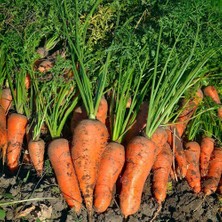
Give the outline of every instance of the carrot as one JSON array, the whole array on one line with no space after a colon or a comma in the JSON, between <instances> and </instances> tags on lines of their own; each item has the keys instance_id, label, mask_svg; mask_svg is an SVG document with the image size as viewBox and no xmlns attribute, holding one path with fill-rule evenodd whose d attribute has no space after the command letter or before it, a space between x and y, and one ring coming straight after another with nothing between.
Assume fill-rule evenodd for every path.
<instances>
[{"instance_id":1,"label":"carrot","mask_svg":"<svg viewBox=\"0 0 222 222\"><path fill-rule=\"evenodd\" d=\"M189 121L193 115L201 101L202 101L203 97L203 92L199 89L198 89L195 95L192 99L188 101L185 98L182 103L183 109L182 113L179 116L175 125L178 132L179 137L181 137L183 134Z\"/></svg>"},{"instance_id":2,"label":"carrot","mask_svg":"<svg viewBox=\"0 0 222 222\"><path fill-rule=\"evenodd\" d=\"M0 106L1 106L4 108L6 115L11 107L12 101L12 97L11 90L9 88L5 88L4 90L3 88L1 93L0 100Z\"/></svg>"},{"instance_id":3,"label":"carrot","mask_svg":"<svg viewBox=\"0 0 222 222\"><path fill-rule=\"evenodd\" d=\"M80 121L74 130L71 150L72 158L77 176L84 199L89 216L90 219L92 215L93 192L98 174L98 171L101 159L107 143L108 137L108 130L104 124L97 120L89 119Z\"/></svg>"},{"instance_id":4,"label":"carrot","mask_svg":"<svg viewBox=\"0 0 222 222\"><path fill-rule=\"evenodd\" d=\"M160 127L158 127L156 131L153 134L151 138L151 140L155 143L157 147L157 152L156 150L157 156L161 151L162 147L166 144L168 139L168 135L165 129L166 128Z\"/></svg>"},{"instance_id":5,"label":"carrot","mask_svg":"<svg viewBox=\"0 0 222 222\"><path fill-rule=\"evenodd\" d=\"M43 171L44 158L45 142L41 139L35 140L31 139L28 144L28 149L31 161L36 171L38 176L41 176Z\"/></svg>"},{"instance_id":6,"label":"carrot","mask_svg":"<svg viewBox=\"0 0 222 222\"><path fill-rule=\"evenodd\" d=\"M141 136L137 136L132 139L128 144L126 148L126 165L123 174L121 182L122 187L120 193L120 205L121 211L125 218L129 217L128 216L137 212L140 206L142 193L145 182L149 174L155 160L156 156L156 146L154 142L147 138Z\"/></svg>"},{"instance_id":7,"label":"carrot","mask_svg":"<svg viewBox=\"0 0 222 222\"><path fill-rule=\"evenodd\" d=\"M200 178L199 162L200 156L200 146L197 142L193 142L193 141L185 144L185 154L187 159L188 165L187 173L186 175L186 179L189 185L194 191L195 193L199 193L201 189Z\"/></svg>"},{"instance_id":8,"label":"carrot","mask_svg":"<svg viewBox=\"0 0 222 222\"><path fill-rule=\"evenodd\" d=\"M159 204L160 204L165 200L167 192L167 186L168 180L170 173L173 159L173 155L170 147L168 143L166 143L163 147L161 151L157 156L152 169L153 169L153 193L158 203Z\"/></svg>"},{"instance_id":9,"label":"carrot","mask_svg":"<svg viewBox=\"0 0 222 222\"><path fill-rule=\"evenodd\" d=\"M222 107L221 105L218 109L218 114L217 114L220 119L222 119Z\"/></svg>"},{"instance_id":10,"label":"carrot","mask_svg":"<svg viewBox=\"0 0 222 222\"><path fill-rule=\"evenodd\" d=\"M205 195L209 195L215 192L217 188L221 177L222 171L222 149L220 148L215 148L212 154L212 156L210 160L209 168L207 176L205 182L204 180L203 188L204 186L203 192L204 190Z\"/></svg>"},{"instance_id":11,"label":"carrot","mask_svg":"<svg viewBox=\"0 0 222 222\"><path fill-rule=\"evenodd\" d=\"M71 128L72 133L73 133L75 128L81 120L86 119L87 119L87 114L85 109L83 105L79 106L77 106L74 110L72 115L71 124L70 128Z\"/></svg>"},{"instance_id":12,"label":"carrot","mask_svg":"<svg viewBox=\"0 0 222 222\"><path fill-rule=\"evenodd\" d=\"M104 98L106 97L102 97L102 99L100 101L96 116L97 120L101 121L104 125L106 122L108 108L108 104L106 99Z\"/></svg>"},{"instance_id":13,"label":"carrot","mask_svg":"<svg viewBox=\"0 0 222 222\"><path fill-rule=\"evenodd\" d=\"M72 161L68 141L65 139L60 139L62 138L58 139L55 139L51 142L50 143L48 147L48 155L52 166L54 170L57 181L64 198L66 201L69 207L73 208L76 213L79 214L81 210L82 204L82 199L76 175Z\"/></svg>"},{"instance_id":14,"label":"carrot","mask_svg":"<svg viewBox=\"0 0 222 222\"><path fill-rule=\"evenodd\" d=\"M200 165L201 177L205 177L207 175L209 164L210 158L212 153L214 149L214 139L210 137L205 137L203 138L202 138L201 142L201 146L200 161Z\"/></svg>"},{"instance_id":15,"label":"carrot","mask_svg":"<svg viewBox=\"0 0 222 222\"><path fill-rule=\"evenodd\" d=\"M7 147L8 143L7 133L6 124L6 117L4 108L1 105L0 108L0 148L2 157L3 165L5 161Z\"/></svg>"},{"instance_id":16,"label":"carrot","mask_svg":"<svg viewBox=\"0 0 222 222\"><path fill-rule=\"evenodd\" d=\"M18 167L19 163L19 159L21 152L23 141L24 136L25 134L27 122L28 122L27 117L21 114L15 113L10 114L7 121L8 133L8 139L7 158L7 165L9 169L11 172L15 171Z\"/></svg>"},{"instance_id":17,"label":"carrot","mask_svg":"<svg viewBox=\"0 0 222 222\"><path fill-rule=\"evenodd\" d=\"M140 109L137 115L136 119L134 123L126 133L125 137L124 138L124 143L128 143L130 140L136 136L140 135L139 134L146 125L148 112L148 104L147 102L143 102L140 107Z\"/></svg>"},{"instance_id":18,"label":"carrot","mask_svg":"<svg viewBox=\"0 0 222 222\"><path fill-rule=\"evenodd\" d=\"M101 213L105 211L109 206L111 202L114 186L116 182L124 164L125 158L125 154L124 147L119 143L115 142L111 142L109 143L108 143L104 152L103 155L100 165L98 176L96 183L94 194L94 203L95 211L99 213Z\"/></svg>"},{"instance_id":19,"label":"carrot","mask_svg":"<svg viewBox=\"0 0 222 222\"><path fill-rule=\"evenodd\" d=\"M31 78L29 74L26 74L25 79L25 88L28 90L30 88L31 84Z\"/></svg>"},{"instance_id":20,"label":"carrot","mask_svg":"<svg viewBox=\"0 0 222 222\"><path fill-rule=\"evenodd\" d=\"M205 95L206 96L210 97L216 104L221 104L221 103L217 90L214 86L208 86L206 87L205 87L203 91Z\"/></svg>"}]
</instances>

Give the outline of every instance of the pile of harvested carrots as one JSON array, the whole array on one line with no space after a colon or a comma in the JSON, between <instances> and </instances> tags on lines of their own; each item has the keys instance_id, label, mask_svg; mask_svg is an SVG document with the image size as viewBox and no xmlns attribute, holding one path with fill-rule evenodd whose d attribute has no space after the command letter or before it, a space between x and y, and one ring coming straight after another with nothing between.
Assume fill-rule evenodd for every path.
<instances>
[{"instance_id":1,"label":"pile of harvested carrots","mask_svg":"<svg viewBox=\"0 0 222 222\"><path fill-rule=\"evenodd\" d=\"M221 102L216 87L208 86L198 90L193 98L182 100L181 111L176 121L165 126L159 126L149 139L144 132L149 114L148 102L140 101L140 107L134 120L120 141L112 138L112 118L109 114L116 107L111 104L114 91L102 96L99 103L95 118L87 118L87 112L83 104L75 107L72 111L72 116L69 130L72 135L71 146L67 139L56 138L47 145L48 155L55 173L59 187L68 205L74 209L79 214L83 206L82 197L91 219L94 207L96 212L101 213L107 209L114 197L113 192L118 178L120 186L120 209L125 218L139 211L144 184L151 171L153 179L152 184L153 194L160 206L167 196L167 184L170 176L174 179L185 177L188 183L195 193L204 192L207 196L217 191L221 194L222 188L222 148L215 145L213 138L203 137L199 145L196 141L183 142L182 138L190 121L195 113L204 96L209 97L219 106L217 110L218 119L222 119L221 110ZM10 88L4 88L1 93L0 103L1 121L1 132L0 141L3 161L13 174L18 168L25 135L27 133L25 143L29 145L23 155L31 161L38 175L42 175L44 162L45 142L41 139L30 139L27 128L29 119L20 113L15 113L15 106ZM24 85L27 91L34 84L28 73L24 79ZM126 97L124 110L129 110L132 105L132 97Z\"/></svg>"},{"instance_id":2,"label":"pile of harvested carrots","mask_svg":"<svg viewBox=\"0 0 222 222\"><path fill-rule=\"evenodd\" d=\"M38 177L43 175L45 158L49 159L62 194L69 207L79 214L84 206L87 210L89 219L91 221L94 211L101 213L107 210L115 196L115 186L118 186L119 205L124 218L136 213L140 207L144 185L148 176L152 174L152 191L160 209L167 195L167 185L169 180L177 180L185 178L194 193L204 192L206 196L218 191L222 195L222 140L210 128L206 128L197 135L197 126L195 120L206 113L213 112L213 119L218 125L220 135L222 131L222 104L216 88L212 85L204 86L201 81L205 77L205 73L210 73L207 63L218 51L213 49L206 52L197 64L193 57L197 43L198 33L195 38L191 52L186 58L179 59L175 55L177 39L166 59L165 64L159 63L162 28L160 31L154 61L150 61L147 51L149 47L146 45L130 59L121 55L113 41L107 49L92 56L86 46L90 18L96 8L96 4L91 10L89 16L82 21L78 12L78 1L76 1L76 21L70 19L67 7L57 2L60 6L61 13L68 54L65 49L61 51L53 51L58 40L52 36L52 54L49 49L38 48L36 52L38 58L30 64L25 63L15 70L16 65L9 66L7 62L7 56L1 55L2 65L0 83L2 87L0 95L0 146L3 164L7 165L9 171L14 175L22 164L32 163ZM205 110L205 100L215 104L213 109ZM70 36L70 29L74 33L75 41ZM204 124L199 124L198 128L203 129Z\"/></svg>"}]
</instances>

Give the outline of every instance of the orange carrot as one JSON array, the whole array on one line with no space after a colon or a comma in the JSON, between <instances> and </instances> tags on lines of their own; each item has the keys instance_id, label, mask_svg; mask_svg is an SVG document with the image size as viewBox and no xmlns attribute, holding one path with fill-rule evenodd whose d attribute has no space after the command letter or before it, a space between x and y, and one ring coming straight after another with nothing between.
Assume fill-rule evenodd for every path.
<instances>
[{"instance_id":1,"label":"orange carrot","mask_svg":"<svg viewBox=\"0 0 222 222\"><path fill-rule=\"evenodd\" d=\"M215 192L217 188L218 187L222 172L222 149L220 148L215 148L212 154L212 156L210 160L209 169L206 179L203 184L204 188L203 190L206 195L209 195Z\"/></svg>"},{"instance_id":2,"label":"orange carrot","mask_svg":"<svg viewBox=\"0 0 222 222\"><path fill-rule=\"evenodd\" d=\"M109 206L111 202L113 195L113 189L116 182L124 164L125 158L125 154L124 147L120 144L116 142L111 142L107 144L107 145L102 158L97 179L94 194L94 204L95 210L96 212L101 213L105 211Z\"/></svg>"},{"instance_id":3,"label":"orange carrot","mask_svg":"<svg viewBox=\"0 0 222 222\"><path fill-rule=\"evenodd\" d=\"M7 121L8 133L8 139L7 158L7 165L10 171L13 172L18 168L19 163L19 159L21 152L23 141L24 136L25 134L27 122L28 122L27 117L21 114L15 113L10 114Z\"/></svg>"},{"instance_id":4,"label":"orange carrot","mask_svg":"<svg viewBox=\"0 0 222 222\"><path fill-rule=\"evenodd\" d=\"M36 171L38 176L41 176L43 171L44 157L45 146L45 142L41 139L37 140L30 140L28 144L28 149L31 160L32 163Z\"/></svg>"},{"instance_id":5,"label":"orange carrot","mask_svg":"<svg viewBox=\"0 0 222 222\"><path fill-rule=\"evenodd\" d=\"M96 116L97 120L101 121L104 125L106 122L107 115L108 109L108 104L106 99L104 98L106 97L102 97L102 98L99 105Z\"/></svg>"},{"instance_id":6,"label":"orange carrot","mask_svg":"<svg viewBox=\"0 0 222 222\"><path fill-rule=\"evenodd\" d=\"M0 106L1 106L4 108L6 115L11 107L12 101L12 97L11 90L8 88L6 88L2 90L0 98Z\"/></svg>"},{"instance_id":7,"label":"orange carrot","mask_svg":"<svg viewBox=\"0 0 222 222\"><path fill-rule=\"evenodd\" d=\"M153 169L153 193L158 203L160 204L165 200L167 192L167 185L169 176L171 169L173 159L173 155L170 147L168 143L166 143L163 147L161 151L157 156L152 169Z\"/></svg>"},{"instance_id":8,"label":"orange carrot","mask_svg":"<svg viewBox=\"0 0 222 222\"><path fill-rule=\"evenodd\" d=\"M206 87L205 87L203 91L205 95L206 96L210 97L216 104L221 104L221 103L217 90L214 86L208 86Z\"/></svg>"},{"instance_id":9,"label":"orange carrot","mask_svg":"<svg viewBox=\"0 0 222 222\"><path fill-rule=\"evenodd\" d=\"M134 123L126 133L125 137L124 138L124 143L128 143L130 140L136 136L140 135L139 134L143 129L146 125L148 112L148 104L147 102L143 102L140 107L140 109L137 115L136 119Z\"/></svg>"},{"instance_id":10,"label":"orange carrot","mask_svg":"<svg viewBox=\"0 0 222 222\"><path fill-rule=\"evenodd\" d=\"M214 149L214 139L210 137L204 137L203 139L202 137L201 144L201 148L200 159L200 163L201 177L205 177L207 175L209 164L210 158L212 153Z\"/></svg>"},{"instance_id":11,"label":"orange carrot","mask_svg":"<svg viewBox=\"0 0 222 222\"><path fill-rule=\"evenodd\" d=\"M187 159L188 165L187 173L186 175L186 179L191 188L193 189L195 193L199 193L201 189L200 176L199 164L200 154L200 146L197 142L193 142L193 141L185 144L186 149L185 150L185 154Z\"/></svg>"},{"instance_id":12,"label":"orange carrot","mask_svg":"<svg viewBox=\"0 0 222 222\"><path fill-rule=\"evenodd\" d=\"M168 135L165 129L166 128L160 127L158 127L156 131L153 134L151 138L152 141L156 144L157 148L156 154L158 155L161 151L163 146L167 143L168 137Z\"/></svg>"},{"instance_id":13,"label":"orange carrot","mask_svg":"<svg viewBox=\"0 0 222 222\"><path fill-rule=\"evenodd\" d=\"M183 106L184 106L182 113L179 116L175 125L178 132L179 137L181 137L183 134L190 119L191 118L198 107L203 98L203 94L201 90L200 89L196 92L195 97L188 101L185 99L183 100L182 105Z\"/></svg>"},{"instance_id":14,"label":"orange carrot","mask_svg":"<svg viewBox=\"0 0 222 222\"><path fill-rule=\"evenodd\" d=\"M96 181L98 175L98 171L101 159L107 143L108 137L108 131L105 125L97 120L88 119L80 121L74 130L71 150L72 158L77 176L84 199L88 213L90 219L92 215L93 193Z\"/></svg>"},{"instance_id":15,"label":"orange carrot","mask_svg":"<svg viewBox=\"0 0 222 222\"><path fill-rule=\"evenodd\" d=\"M83 105L79 106L78 106L74 109L71 121L71 125L70 127L73 134L75 128L81 120L82 120L87 118L87 114L85 109Z\"/></svg>"},{"instance_id":16,"label":"orange carrot","mask_svg":"<svg viewBox=\"0 0 222 222\"><path fill-rule=\"evenodd\" d=\"M57 181L60 189L69 207L73 208L76 213L79 214L81 210L82 204L82 199L77 179L76 175L72 161L68 141L65 139L60 139L62 138L58 139L55 139L51 142L50 143L48 147L48 155L52 166L54 170Z\"/></svg>"},{"instance_id":17,"label":"orange carrot","mask_svg":"<svg viewBox=\"0 0 222 222\"><path fill-rule=\"evenodd\" d=\"M5 161L7 147L8 145L8 141L6 125L6 118L5 111L1 105L0 108L0 148L2 157L3 165Z\"/></svg>"},{"instance_id":18,"label":"orange carrot","mask_svg":"<svg viewBox=\"0 0 222 222\"><path fill-rule=\"evenodd\" d=\"M120 205L121 211L125 218L132 214L136 213L140 207L142 191L146 180L149 174L155 160L156 156L156 146L154 142L149 139L141 136L137 136L132 139L128 144L126 148L126 166L122 178L121 183L122 187L120 193Z\"/></svg>"},{"instance_id":19,"label":"orange carrot","mask_svg":"<svg viewBox=\"0 0 222 222\"><path fill-rule=\"evenodd\" d=\"M217 114L220 119L222 119L222 107L221 105L218 109L218 114Z\"/></svg>"},{"instance_id":20,"label":"orange carrot","mask_svg":"<svg viewBox=\"0 0 222 222\"><path fill-rule=\"evenodd\" d=\"M25 79L25 88L28 90L30 88L31 84L31 78L29 74L26 74Z\"/></svg>"}]
</instances>

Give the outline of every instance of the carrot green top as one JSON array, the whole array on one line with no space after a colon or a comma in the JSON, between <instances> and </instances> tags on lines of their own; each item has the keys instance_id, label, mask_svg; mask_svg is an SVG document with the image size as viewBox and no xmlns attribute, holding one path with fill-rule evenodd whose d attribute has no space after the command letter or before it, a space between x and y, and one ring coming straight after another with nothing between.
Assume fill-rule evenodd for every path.
<instances>
[{"instance_id":1,"label":"carrot green top","mask_svg":"<svg viewBox=\"0 0 222 222\"><path fill-rule=\"evenodd\" d=\"M161 39L162 29L161 29L159 37L158 43L154 65L150 98L149 99L149 106L147 122L146 130L146 134L150 139L157 128L161 125L168 124L174 114L175 107L179 100L186 90L190 88L196 82L195 79L203 74L207 70L203 70L203 68L206 63L213 54L215 54L215 50L211 50L206 53L203 58L202 61L197 64L192 60L197 42L199 29L199 25L198 24L196 37L191 51L189 56L183 61L179 61L179 58L174 57L176 48L176 46L179 41L180 33L176 40L174 45L169 53L168 58L167 58L163 67L160 67L159 62L158 64ZM180 32L181 33L183 29L181 29Z\"/></svg>"}]
</instances>

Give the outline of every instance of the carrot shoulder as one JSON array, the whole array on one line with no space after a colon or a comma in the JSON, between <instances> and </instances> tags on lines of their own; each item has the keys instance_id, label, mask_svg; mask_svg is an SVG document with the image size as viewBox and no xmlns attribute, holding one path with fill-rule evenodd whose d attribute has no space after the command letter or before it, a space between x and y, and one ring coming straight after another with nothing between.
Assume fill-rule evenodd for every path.
<instances>
[{"instance_id":1,"label":"carrot shoulder","mask_svg":"<svg viewBox=\"0 0 222 222\"><path fill-rule=\"evenodd\" d=\"M206 176L208 171L209 163L211 156L212 153L214 149L214 139L210 137L204 137L203 139L202 137L201 144L201 148L200 159L200 163L201 177L205 177Z\"/></svg>"},{"instance_id":2,"label":"carrot shoulder","mask_svg":"<svg viewBox=\"0 0 222 222\"><path fill-rule=\"evenodd\" d=\"M19 163L19 159L21 152L23 141L24 136L26 131L27 121L28 123L27 117L21 114L15 113L10 114L7 121L8 135L8 139L7 158L7 165L10 171L15 171L18 167Z\"/></svg>"},{"instance_id":3,"label":"carrot shoulder","mask_svg":"<svg viewBox=\"0 0 222 222\"><path fill-rule=\"evenodd\" d=\"M108 137L108 130L104 124L97 120L86 119L81 121L76 127L74 131L72 142L71 153L74 166L80 186L80 189L83 195L87 210L90 218L92 214L93 194L94 190L99 168L100 162L107 143Z\"/></svg>"},{"instance_id":4,"label":"carrot shoulder","mask_svg":"<svg viewBox=\"0 0 222 222\"><path fill-rule=\"evenodd\" d=\"M200 153L200 145L196 142L189 142L185 144L186 149L185 150L185 154L187 159L188 165L187 173L186 175L186 179L189 185L193 190L195 193L199 193L201 189L201 185L199 165Z\"/></svg>"},{"instance_id":5,"label":"carrot shoulder","mask_svg":"<svg viewBox=\"0 0 222 222\"><path fill-rule=\"evenodd\" d=\"M221 104L220 97L219 99L219 95L216 88L213 86L208 86L206 87L205 87L203 91L205 95L206 96L210 97L216 104Z\"/></svg>"},{"instance_id":6,"label":"carrot shoulder","mask_svg":"<svg viewBox=\"0 0 222 222\"><path fill-rule=\"evenodd\" d=\"M1 105L0 108L0 148L2 157L3 165L5 161L7 147L8 145L8 141L6 125L6 118L5 111Z\"/></svg>"},{"instance_id":7,"label":"carrot shoulder","mask_svg":"<svg viewBox=\"0 0 222 222\"><path fill-rule=\"evenodd\" d=\"M113 192L114 186L116 182L124 164L125 158L125 154L124 147L120 144L116 142L112 142L108 143L104 152L102 158L96 183L94 194L94 205L96 212L101 213L105 211L109 206L111 202L113 196Z\"/></svg>"},{"instance_id":8,"label":"carrot shoulder","mask_svg":"<svg viewBox=\"0 0 222 222\"><path fill-rule=\"evenodd\" d=\"M108 109L108 103L106 99L104 98L106 97L102 97L101 101L100 101L96 116L97 120L101 121L104 125L106 122L107 115Z\"/></svg>"},{"instance_id":9,"label":"carrot shoulder","mask_svg":"<svg viewBox=\"0 0 222 222\"><path fill-rule=\"evenodd\" d=\"M80 213L82 205L82 199L77 179L72 161L68 142L66 139L56 139L51 142L50 143L48 147L48 154L50 161L55 173L59 187L69 207L74 208L74 209L76 213Z\"/></svg>"},{"instance_id":10,"label":"carrot shoulder","mask_svg":"<svg viewBox=\"0 0 222 222\"><path fill-rule=\"evenodd\" d=\"M151 141L151 140L141 136L137 136L132 139L128 144L126 148L126 165L123 174L121 182L122 187L120 193L120 205L121 211L125 218L135 213L139 210L140 206L142 193L145 182L149 174L155 160L156 156L156 147L155 143Z\"/></svg>"},{"instance_id":11,"label":"carrot shoulder","mask_svg":"<svg viewBox=\"0 0 222 222\"><path fill-rule=\"evenodd\" d=\"M160 204L165 200L167 192L167 186L168 180L170 173L173 159L173 155L170 147L168 143L166 143L163 147L160 153L158 154L153 166L153 193L158 203Z\"/></svg>"},{"instance_id":12,"label":"carrot shoulder","mask_svg":"<svg viewBox=\"0 0 222 222\"><path fill-rule=\"evenodd\" d=\"M215 148L215 150L213 151L209 166L209 170L205 181L204 182L204 189L203 189L205 194L208 195L209 195L216 191L217 188L221 177L222 171L222 149L220 148Z\"/></svg>"}]
</instances>

